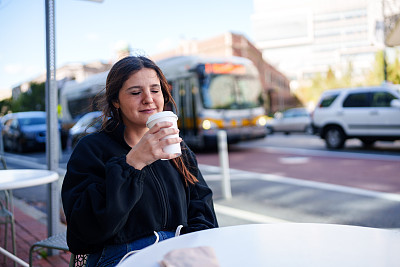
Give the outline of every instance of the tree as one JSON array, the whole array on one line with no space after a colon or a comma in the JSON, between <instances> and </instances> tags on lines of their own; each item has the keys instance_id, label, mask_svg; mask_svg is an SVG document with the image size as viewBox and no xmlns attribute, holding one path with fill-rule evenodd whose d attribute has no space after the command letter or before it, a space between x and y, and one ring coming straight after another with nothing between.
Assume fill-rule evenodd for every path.
<instances>
[{"instance_id":1,"label":"tree","mask_svg":"<svg viewBox=\"0 0 400 267\"><path fill-rule=\"evenodd\" d=\"M327 89L337 88L338 86L338 82L334 72L330 66L327 72L325 82L324 82Z\"/></svg>"},{"instance_id":2,"label":"tree","mask_svg":"<svg viewBox=\"0 0 400 267\"><path fill-rule=\"evenodd\" d=\"M21 94L18 98L19 99L14 100L12 104L12 111L14 112L29 111L45 111L45 83L32 83L29 90Z\"/></svg>"},{"instance_id":3,"label":"tree","mask_svg":"<svg viewBox=\"0 0 400 267\"><path fill-rule=\"evenodd\" d=\"M385 54L383 50L382 51L378 51L375 56L375 61L372 68L367 75L365 85L377 85L381 84L384 80L384 56Z\"/></svg>"},{"instance_id":4,"label":"tree","mask_svg":"<svg viewBox=\"0 0 400 267\"><path fill-rule=\"evenodd\" d=\"M397 50L394 62L388 66L388 81L392 82L394 84L400 84L400 68L399 53Z\"/></svg>"},{"instance_id":5,"label":"tree","mask_svg":"<svg viewBox=\"0 0 400 267\"><path fill-rule=\"evenodd\" d=\"M2 116L8 113L12 110L12 99L10 98L6 98L8 99L4 99L0 101L0 116Z\"/></svg>"},{"instance_id":6,"label":"tree","mask_svg":"<svg viewBox=\"0 0 400 267\"><path fill-rule=\"evenodd\" d=\"M329 89L338 88L344 88L358 86L380 85L384 80L384 51L380 51L376 53L374 62L371 69L365 75L364 79L354 82L353 76L354 68L352 62L349 62L347 69L339 80L333 71L330 67L326 73L319 73L315 74L311 81L310 86L304 86L297 89L295 93L298 98L305 105L311 102L315 104L318 100L322 92ZM400 60L399 51L396 51L396 55L393 62L387 62L387 81L396 84L400 84Z\"/></svg>"},{"instance_id":7,"label":"tree","mask_svg":"<svg viewBox=\"0 0 400 267\"><path fill-rule=\"evenodd\" d=\"M350 61L349 60L347 68L343 76L342 80L342 84L345 85L353 85L353 74L354 70L353 63Z\"/></svg>"}]
</instances>

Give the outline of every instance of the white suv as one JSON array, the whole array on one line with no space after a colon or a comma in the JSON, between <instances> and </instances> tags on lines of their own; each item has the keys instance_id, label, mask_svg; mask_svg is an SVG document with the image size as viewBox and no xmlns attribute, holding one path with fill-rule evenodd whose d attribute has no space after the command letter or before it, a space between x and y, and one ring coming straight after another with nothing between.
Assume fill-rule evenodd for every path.
<instances>
[{"instance_id":1,"label":"white suv","mask_svg":"<svg viewBox=\"0 0 400 267\"><path fill-rule=\"evenodd\" d=\"M399 92L389 87L383 86L367 87L327 90L323 93L312 115L313 126L316 133L325 140L327 148L338 149L344 146L346 139L357 138L361 140L365 146L371 146L376 140L387 140L389 141L400 140L400 96Z\"/></svg>"}]
</instances>

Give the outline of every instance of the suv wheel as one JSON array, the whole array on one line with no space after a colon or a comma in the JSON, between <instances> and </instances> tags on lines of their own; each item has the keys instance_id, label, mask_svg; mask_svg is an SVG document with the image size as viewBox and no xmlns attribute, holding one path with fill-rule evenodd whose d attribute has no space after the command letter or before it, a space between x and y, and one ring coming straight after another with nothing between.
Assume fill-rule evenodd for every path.
<instances>
[{"instance_id":1,"label":"suv wheel","mask_svg":"<svg viewBox=\"0 0 400 267\"><path fill-rule=\"evenodd\" d=\"M326 146L331 149L338 149L343 148L345 141L345 137L344 133L342 129L336 126L332 126L328 128L327 129L325 133L325 138Z\"/></svg>"}]
</instances>

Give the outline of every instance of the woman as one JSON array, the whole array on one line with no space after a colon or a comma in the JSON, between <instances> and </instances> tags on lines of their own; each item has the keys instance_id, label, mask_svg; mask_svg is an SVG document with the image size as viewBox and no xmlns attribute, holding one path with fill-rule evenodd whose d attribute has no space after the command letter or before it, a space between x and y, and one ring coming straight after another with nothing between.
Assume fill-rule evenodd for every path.
<instances>
[{"instance_id":1,"label":"woman","mask_svg":"<svg viewBox=\"0 0 400 267\"><path fill-rule=\"evenodd\" d=\"M71 252L75 254L88 254L88 267L97 266L115 266L127 252L141 249L157 241L175 236L175 231L183 233L218 227L212 200L212 192L204 180L198 168L195 156L179 137L161 140L165 136L179 133L170 122L160 122L149 130L146 126L147 119L151 115L164 110L165 106L170 103L175 104L170 94L168 82L159 68L147 57L130 57L119 60L109 72L106 83L106 91L101 102L103 109L103 123L101 131L82 138L75 148L68 163L67 169L62 188L62 200L67 222L67 241ZM163 146L181 142L182 156L164 153Z\"/></svg>"}]
</instances>

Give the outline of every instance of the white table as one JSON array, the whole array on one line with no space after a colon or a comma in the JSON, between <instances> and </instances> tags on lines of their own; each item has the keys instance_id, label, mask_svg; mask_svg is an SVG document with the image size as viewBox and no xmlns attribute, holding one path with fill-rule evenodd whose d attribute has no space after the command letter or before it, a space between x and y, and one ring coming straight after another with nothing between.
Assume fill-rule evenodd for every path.
<instances>
[{"instance_id":1,"label":"white table","mask_svg":"<svg viewBox=\"0 0 400 267\"><path fill-rule=\"evenodd\" d=\"M10 190L15 189L35 186L50 183L56 181L59 177L58 173L53 171L36 169L9 169L5 170L0 170L0 190Z\"/></svg>"},{"instance_id":2,"label":"white table","mask_svg":"<svg viewBox=\"0 0 400 267\"><path fill-rule=\"evenodd\" d=\"M0 190L10 190L21 188L29 187L51 183L57 181L59 177L58 173L53 171L36 169L9 169L5 170L0 170ZM15 255L0 247L0 252L13 260L23 266L29 266L28 264L15 256ZM10 192L10 201L12 201L12 195L11 191ZM48 216L51 218L51 215Z\"/></svg>"},{"instance_id":3,"label":"white table","mask_svg":"<svg viewBox=\"0 0 400 267\"><path fill-rule=\"evenodd\" d=\"M214 249L221 267L256 267L260 266L264 267L361 267L389 267L400 266L400 231L352 226L325 224L281 223L283 224L259 224L225 227L197 232L166 240L146 248L129 257L118 266L123 267L131 266L152 267L159 267L158 263L162 260L165 254L174 249L201 246L210 246Z\"/></svg>"}]
</instances>

